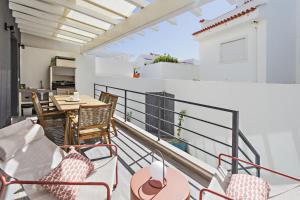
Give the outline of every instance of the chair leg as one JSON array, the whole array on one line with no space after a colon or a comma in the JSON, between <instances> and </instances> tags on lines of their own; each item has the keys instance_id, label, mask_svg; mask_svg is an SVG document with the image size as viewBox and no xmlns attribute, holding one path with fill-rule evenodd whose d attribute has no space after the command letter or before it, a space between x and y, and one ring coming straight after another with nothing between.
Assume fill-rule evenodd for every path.
<instances>
[{"instance_id":1,"label":"chair leg","mask_svg":"<svg viewBox=\"0 0 300 200\"><path fill-rule=\"evenodd\" d=\"M111 144L111 140L110 131L108 131L108 136L107 134L108 140L108 144ZM112 147L109 147L110 151L110 156L112 156Z\"/></svg>"},{"instance_id":2,"label":"chair leg","mask_svg":"<svg viewBox=\"0 0 300 200\"><path fill-rule=\"evenodd\" d=\"M78 141L78 145L80 145L80 136L78 132L78 138L77 136Z\"/></svg>"},{"instance_id":3,"label":"chair leg","mask_svg":"<svg viewBox=\"0 0 300 200\"><path fill-rule=\"evenodd\" d=\"M112 127L114 131L114 135L117 136L117 129L116 128L114 119L112 119L111 122Z\"/></svg>"}]
</instances>

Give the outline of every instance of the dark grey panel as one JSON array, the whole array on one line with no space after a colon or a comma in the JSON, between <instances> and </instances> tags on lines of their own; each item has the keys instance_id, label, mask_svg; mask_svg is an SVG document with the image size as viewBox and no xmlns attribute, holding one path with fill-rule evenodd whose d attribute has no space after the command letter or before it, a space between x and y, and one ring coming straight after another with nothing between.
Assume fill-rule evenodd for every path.
<instances>
[{"instance_id":1,"label":"dark grey panel","mask_svg":"<svg viewBox=\"0 0 300 200\"><path fill-rule=\"evenodd\" d=\"M174 135L174 113L169 111L174 111L175 106L174 101L163 98L165 97L169 97L173 98L176 97L172 94L171 94L164 92L153 92L147 94L153 94L162 96L164 97L159 97L148 95L146 95L146 101L145 99L146 104L150 104L146 106L146 113L154 116L146 115L146 123L151 125L146 125L146 130L151 133L155 134L159 133L157 129L153 128L153 126L158 128L160 124L160 129L170 134ZM160 123L158 118L160 112ZM162 108L159 113L159 108L157 107Z\"/></svg>"},{"instance_id":2,"label":"dark grey panel","mask_svg":"<svg viewBox=\"0 0 300 200\"><path fill-rule=\"evenodd\" d=\"M8 124L10 120L11 114L11 97L12 99L11 92L12 89L11 86L11 32L4 29L4 25L5 21L9 25L15 25L15 32L14 34L19 44L20 41L20 34L14 22L11 11L8 7L8 0L1 0L0 3L0 79L1 77L0 84L1 82L0 89L0 128ZM17 55L17 59L19 60L19 55Z\"/></svg>"}]
</instances>

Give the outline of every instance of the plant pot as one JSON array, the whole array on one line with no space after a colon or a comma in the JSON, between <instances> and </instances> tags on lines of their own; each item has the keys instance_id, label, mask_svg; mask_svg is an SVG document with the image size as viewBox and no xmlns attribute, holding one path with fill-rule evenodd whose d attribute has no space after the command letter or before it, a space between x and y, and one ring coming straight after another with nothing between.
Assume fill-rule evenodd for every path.
<instances>
[{"instance_id":1,"label":"plant pot","mask_svg":"<svg viewBox=\"0 0 300 200\"><path fill-rule=\"evenodd\" d=\"M168 142L179 149L181 149L183 151L188 152L188 145L185 143L177 140L173 140Z\"/></svg>"}]
</instances>

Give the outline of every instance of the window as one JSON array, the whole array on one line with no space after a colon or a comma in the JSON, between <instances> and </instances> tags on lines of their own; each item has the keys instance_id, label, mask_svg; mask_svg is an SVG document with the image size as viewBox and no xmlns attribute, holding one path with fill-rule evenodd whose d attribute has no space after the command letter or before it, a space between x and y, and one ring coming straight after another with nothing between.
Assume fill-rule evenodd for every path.
<instances>
[{"instance_id":1,"label":"window","mask_svg":"<svg viewBox=\"0 0 300 200\"><path fill-rule=\"evenodd\" d=\"M223 43L221 43L221 47L220 48L221 52L220 59L221 63L230 63L243 61L247 60L247 39L245 38L241 38L239 39Z\"/></svg>"}]
</instances>

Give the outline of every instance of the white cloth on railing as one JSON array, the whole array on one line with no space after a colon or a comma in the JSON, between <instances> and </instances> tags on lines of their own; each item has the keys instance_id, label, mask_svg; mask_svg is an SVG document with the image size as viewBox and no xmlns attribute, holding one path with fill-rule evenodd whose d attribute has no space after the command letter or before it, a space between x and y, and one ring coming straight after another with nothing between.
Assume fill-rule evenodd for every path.
<instances>
[{"instance_id":1,"label":"white cloth on railing","mask_svg":"<svg viewBox=\"0 0 300 200\"><path fill-rule=\"evenodd\" d=\"M1 137L0 142L0 159L4 161L6 161L15 156L16 152L20 150L25 146L36 140L38 140L44 137L44 131L42 127L40 125L31 123L31 127L28 126L27 122L25 122L24 127L25 128L21 129L17 126L17 131L13 133L13 129L8 130L8 134L6 134L6 136Z\"/></svg>"},{"instance_id":2,"label":"white cloth on railing","mask_svg":"<svg viewBox=\"0 0 300 200\"><path fill-rule=\"evenodd\" d=\"M22 121L21 121L17 123L11 125L3 128L1 129L0 130L0 138L7 137L5 136L9 136L19 133L21 131L29 130L33 125L33 123L31 119L27 119Z\"/></svg>"}]
</instances>

